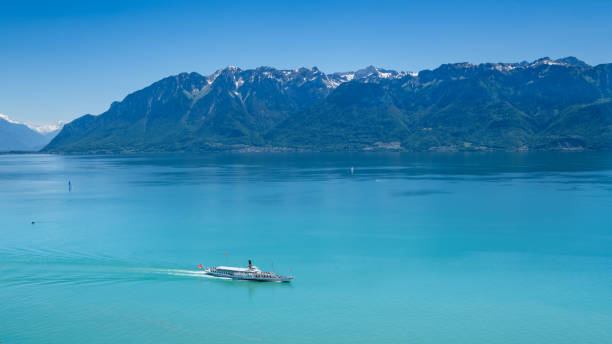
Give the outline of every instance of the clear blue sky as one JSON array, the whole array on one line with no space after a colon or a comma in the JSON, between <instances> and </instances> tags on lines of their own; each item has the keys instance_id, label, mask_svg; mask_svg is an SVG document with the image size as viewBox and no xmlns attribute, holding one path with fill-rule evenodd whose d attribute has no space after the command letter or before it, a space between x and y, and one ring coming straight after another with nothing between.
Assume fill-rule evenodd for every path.
<instances>
[{"instance_id":1,"label":"clear blue sky","mask_svg":"<svg viewBox=\"0 0 612 344\"><path fill-rule=\"evenodd\" d=\"M0 112L20 121L40 124L60 120L71 120L85 113L99 114L107 109L111 102L166 76L186 71L208 74L228 65L250 68L262 65L284 68L317 66L325 72L354 70L371 64L382 67L410 71L432 68L446 62L513 62L547 56L555 58L573 55L591 64L612 62L612 0L556 1L418 1L306 1L299 4L286 1L122 1L108 0L99 3L84 1L27 2L0 5Z\"/></svg>"}]
</instances>

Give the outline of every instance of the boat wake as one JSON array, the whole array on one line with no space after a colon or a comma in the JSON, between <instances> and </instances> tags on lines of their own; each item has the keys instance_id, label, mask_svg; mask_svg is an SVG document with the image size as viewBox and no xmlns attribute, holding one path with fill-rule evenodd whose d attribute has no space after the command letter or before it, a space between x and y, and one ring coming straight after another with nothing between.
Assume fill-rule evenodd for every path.
<instances>
[{"instance_id":1,"label":"boat wake","mask_svg":"<svg viewBox=\"0 0 612 344\"><path fill-rule=\"evenodd\" d=\"M54 264L54 269L50 269L46 266L35 264L12 263L12 264L0 265L0 291L6 287L17 287L31 285L54 285L58 284L73 285L110 284L139 282L156 280L163 281L169 281L173 280L203 278L219 280L231 280L230 278L218 277L207 275L202 271L180 269L140 267L132 267L105 265Z\"/></svg>"},{"instance_id":2,"label":"boat wake","mask_svg":"<svg viewBox=\"0 0 612 344\"><path fill-rule=\"evenodd\" d=\"M224 277L220 277L212 276L207 274L203 271L190 270L178 269L154 269L153 272L160 274L171 275L169 276L190 277L207 278L212 279L231 280L231 278Z\"/></svg>"}]
</instances>

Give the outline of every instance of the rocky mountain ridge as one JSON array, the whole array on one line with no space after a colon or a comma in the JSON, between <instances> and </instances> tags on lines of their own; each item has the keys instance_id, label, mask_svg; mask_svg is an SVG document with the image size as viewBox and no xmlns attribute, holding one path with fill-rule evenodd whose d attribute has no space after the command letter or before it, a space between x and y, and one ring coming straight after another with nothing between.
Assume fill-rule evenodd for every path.
<instances>
[{"instance_id":1,"label":"rocky mountain ridge","mask_svg":"<svg viewBox=\"0 0 612 344\"><path fill-rule=\"evenodd\" d=\"M325 74L316 67L283 70L267 67L245 70L230 66L205 77L197 73L183 73L163 79L112 104L109 110L99 116L85 115L68 124L43 151L58 153L99 153L207 151L216 150L360 150L492 150L607 149L611 147L612 64L605 64L592 67L574 57L553 60L546 57L530 62L508 63L453 63L417 73L399 72L370 66L354 72Z\"/></svg>"}]
</instances>

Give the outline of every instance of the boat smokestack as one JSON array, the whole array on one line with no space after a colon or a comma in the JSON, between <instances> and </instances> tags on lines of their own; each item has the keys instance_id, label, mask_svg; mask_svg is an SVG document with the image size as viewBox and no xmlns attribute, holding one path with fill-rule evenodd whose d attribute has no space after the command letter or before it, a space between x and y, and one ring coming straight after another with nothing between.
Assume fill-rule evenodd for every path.
<instances>
[{"instance_id":1,"label":"boat smokestack","mask_svg":"<svg viewBox=\"0 0 612 344\"><path fill-rule=\"evenodd\" d=\"M251 260L248 260L249 271L250 270L252 270L252 264Z\"/></svg>"}]
</instances>

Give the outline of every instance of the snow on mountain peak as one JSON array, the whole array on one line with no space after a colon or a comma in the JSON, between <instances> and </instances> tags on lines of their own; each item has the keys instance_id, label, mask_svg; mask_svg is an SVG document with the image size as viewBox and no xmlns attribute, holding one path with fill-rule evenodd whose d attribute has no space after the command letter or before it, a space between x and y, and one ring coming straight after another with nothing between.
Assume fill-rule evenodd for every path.
<instances>
[{"instance_id":1,"label":"snow on mountain peak","mask_svg":"<svg viewBox=\"0 0 612 344\"><path fill-rule=\"evenodd\" d=\"M555 65L566 66L569 64L562 62L553 60L549 57L544 57L539 59L538 59L531 63L530 66L547 65Z\"/></svg>"},{"instance_id":2,"label":"snow on mountain peak","mask_svg":"<svg viewBox=\"0 0 612 344\"><path fill-rule=\"evenodd\" d=\"M26 124L29 128L34 130L42 134L46 134L60 129L64 126L64 122L59 121L59 122L52 124L44 124L40 125L32 124Z\"/></svg>"},{"instance_id":3,"label":"snow on mountain peak","mask_svg":"<svg viewBox=\"0 0 612 344\"><path fill-rule=\"evenodd\" d=\"M17 124L23 124L23 123L13 120L6 115L1 113L0 114L0 118L10 123Z\"/></svg>"},{"instance_id":4,"label":"snow on mountain peak","mask_svg":"<svg viewBox=\"0 0 612 344\"><path fill-rule=\"evenodd\" d=\"M60 121L54 124L31 124L18 121L12 119L8 116L0 113L0 118L10 123L20 125L24 125L33 130L41 134L45 134L61 129L65 123Z\"/></svg>"}]
</instances>

